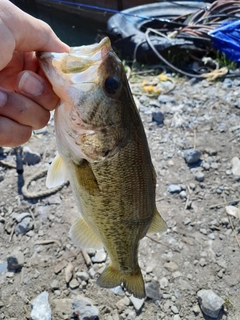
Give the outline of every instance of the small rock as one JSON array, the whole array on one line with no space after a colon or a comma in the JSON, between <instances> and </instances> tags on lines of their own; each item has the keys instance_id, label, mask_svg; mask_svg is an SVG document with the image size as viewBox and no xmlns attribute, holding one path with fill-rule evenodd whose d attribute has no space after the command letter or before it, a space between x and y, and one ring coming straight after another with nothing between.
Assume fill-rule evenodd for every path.
<instances>
[{"instance_id":1,"label":"small rock","mask_svg":"<svg viewBox=\"0 0 240 320\"><path fill-rule=\"evenodd\" d=\"M31 217L31 214L27 212L24 212L15 216L15 220L19 223L24 219L27 217Z\"/></svg>"},{"instance_id":2,"label":"small rock","mask_svg":"<svg viewBox=\"0 0 240 320\"><path fill-rule=\"evenodd\" d=\"M168 192L173 194L174 193L180 193L181 191L181 187L180 186L175 184L171 184L170 186L169 184L168 191Z\"/></svg>"},{"instance_id":3,"label":"small rock","mask_svg":"<svg viewBox=\"0 0 240 320\"><path fill-rule=\"evenodd\" d=\"M96 273L94 269L94 268L91 267L89 270L89 274L92 279L93 279Z\"/></svg>"},{"instance_id":4,"label":"small rock","mask_svg":"<svg viewBox=\"0 0 240 320\"><path fill-rule=\"evenodd\" d=\"M116 306L119 312L122 313L130 303L130 302L129 298L125 296L125 297L120 300L116 303Z\"/></svg>"},{"instance_id":5,"label":"small rock","mask_svg":"<svg viewBox=\"0 0 240 320\"><path fill-rule=\"evenodd\" d=\"M172 272L178 269L178 266L175 262L171 261L166 263L165 262L164 267L170 271L171 272Z\"/></svg>"},{"instance_id":6,"label":"small rock","mask_svg":"<svg viewBox=\"0 0 240 320\"><path fill-rule=\"evenodd\" d=\"M98 320L99 311L98 309L94 304L93 300L90 299L79 295L73 299L72 304L73 311L73 315L79 315L78 318L80 320L87 320L85 319L92 320Z\"/></svg>"},{"instance_id":7,"label":"small rock","mask_svg":"<svg viewBox=\"0 0 240 320\"><path fill-rule=\"evenodd\" d=\"M191 223L191 219L189 218L185 218L183 222L186 226L187 225Z\"/></svg>"},{"instance_id":8,"label":"small rock","mask_svg":"<svg viewBox=\"0 0 240 320\"><path fill-rule=\"evenodd\" d=\"M195 176L195 180L199 182L203 182L205 177L203 173L199 171L197 171L194 176Z\"/></svg>"},{"instance_id":9,"label":"small rock","mask_svg":"<svg viewBox=\"0 0 240 320\"><path fill-rule=\"evenodd\" d=\"M175 273L174 271L172 275L174 279L178 278L182 276L182 273L178 271L175 271Z\"/></svg>"},{"instance_id":10,"label":"small rock","mask_svg":"<svg viewBox=\"0 0 240 320\"><path fill-rule=\"evenodd\" d=\"M130 301L131 301L136 311L139 312L142 308L144 303L144 299L140 299L136 298L132 295L130 297Z\"/></svg>"},{"instance_id":11,"label":"small rock","mask_svg":"<svg viewBox=\"0 0 240 320\"><path fill-rule=\"evenodd\" d=\"M235 157L231 160L232 170L233 175L238 176L240 176L240 161L238 157Z\"/></svg>"},{"instance_id":12,"label":"small rock","mask_svg":"<svg viewBox=\"0 0 240 320\"><path fill-rule=\"evenodd\" d=\"M213 318L217 318L224 304L224 300L216 294L211 290L200 290L197 294L200 307L203 313L208 316Z\"/></svg>"},{"instance_id":13,"label":"small rock","mask_svg":"<svg viewBox=\"0 0 240 320\"><path fill-rule=\"evenodd\" d=\"M162 277L164 278L161 278L159 282L160 284L160 288L163 289L167 287L168 285L168 279L166 277Z\"/></svg>"},{"instance_id":14,"label":"small rock","mask_svg":"<svg viewBox=\"0 0 240 320\"><path fill-rule=\"evenodd\" d=\"M187 163L187 164L191 164L195 163L199 160L201 156L201 152L199 150L195 149L187 149L189 150L184 150L184 158Z\"/></svg>"},{"instance_id":15,"label":"small rock","mask_svg":"<svg viewBox=\"0 0 240 320\"><path fill-rule=\"evenodd\" d=\"M153 267L151 266L147 266L146 271L147 274L151 273L153 271Z\"/></svg>"},{"instance_id":16,"label":"small rock","mask_svg":"<svg viewBox=\"0 0 240 320\"><path fill-rule=\"evenodd\" d=\"M60 289L59 288L59 281L56 279L54 279L50 285L50 287L54 290Z\"/></svg>"},{"instance_id":17,"label":"small rock","mask_svg":"<svg viewBox=\"0 0 240 320\"><path fill-rule=\"evenodd\" d=\"M33 221L30 217L25 217L27 218L24 218L21 222L17 224L15 228L15 232L17 235L21 234L25 234L29 231L33 229L34 226Z\"/></svg>"},{"instance_id":18,"label":"small rock","mask_svg":"<svg viewBox=\"0 0 240 320\"><path fill-rule=\"evenodd\" d=\"M101 263L106 261L107 256L105 251L104 250L100 250L96 252L95 257L94 255L91 259L93 263Z\"/></svg>"},{"instance_id":19,"label":"small rock","mask_svg":"<svg viewBox=\"0 0 240 320\"><path fill-rule=\"evenodd\" d=\"M211 168L214 169L218 169L219 167L219 163L215 162L212 162L211 164Z\"/></svg>"},{"instance_id":20,"label":"small rock","mask_svg":"<svg viewBox=\"0 0 240 320\"><path fill-rule=\"evenodd\" d=\"M120 320L120 319L117 309L114 309L112 313L112 320Z\"/></svg>"},{"instance_id":21,"label":"small rock","mask_svg":"<svg viewBox=\"0 0 240 320\"><path fill-rule=\"evenodd\" d=\"M57 313L61 313L69 316L69 317L65 319L68 319L72 316L73 311L72 310L72 300L70 299L53 299L52 301L54 309Z\"/></svg>"},{"instance_id":22,"label":"small rock","mask_svg":"<svg viewBox=\"0 0 240 320\"><path fill-rule=\"evenodd\" d=\"M202 166L204 169L205 170L209 170L210 168L210 164L206 162L205 161L202 165Z\"/></svg>"},{"instance_id":23,"label":"small rock","mask_svg":"<svg viewBox=\"0 0 240 320\"><path fill-rule=\"evenodd\" d=\"M22 252L20 251L13 253L12 255L7 258L7 266L8 270L16 270L22 268L22 267L24 263L24 256Z\"/></svg>"},{"instance_id":24,"label":"small rock","mask_svg":"<svg viewBox=\"0 0 240 320\"><path fill-rule=\"evenodd\" d=\"M207 235L207 230L203 228L202 228L199 230L202 234Z\"/></svg>"},{"instance_id":25,"label":"small rock","mask_svg":"<svg viewBox=\"0 0 240 320\"><path fill-rule=\"evenodd\" d=\"M111 288L111 291L116 295L122 295L123 293L124 292L122 287L120 286L118 286L114 288Z\"/></svg>"},{"instance_id":26,"label":"small rock","mask_svg":"<svg viewBox=\"0 0 240 320\"><path fill-rule=\"evenodd\" d=\"M199 261L199 265L202 267L206 266L206 264L207 264L205 259L203 258L202 257Z\"/></svg>"},{"instance_id":27,"label":"small rock","mask_svg":"<svg viewBox=\"0 0 240 320\"><path fill-rule=\"evenodd\" d=\"M73 276L73 272L74 268L72 263L68 263L68 264L65 270L65 279L66 283L69 283Z\"/></svg>"},{"instance_id":28,"label":"small rock","mask_svg":"<svg viewBox=\"0 0 240 320\"><path fill-rule=\"evenodd\" d=\"M155 121L158 125L163 124L164 120L164 114L160 111L156 112L152 112L152 121Z\"/></svg>"},{"instance_id":29,"label":"small rock","mask_svg":"<svg viewBox=\"0 0 240 320\"><path fill-rule=\"evenodd\" d=\"M146 294L148 298L155 300L159 300L161 299L161 295L159 289L160 289L160 285L158 281L153 281L151 282L146 284Z\"/></svg>"},{"instance_id":30,"label":"small rock","mask_svg":"<svg viewBox=\"0 0 240 320\"><path fill-rule=\"evenodd\" d=\"M184 191L181 191L179 195L180 195L181 199L185 199L187 196L187 195L186 191L182 190Z\"/></svg>"},{"instance_id":31,"label":"small rock","mask_svg":"<svg viewBox=\"0 0 240 320\"><path fill-rule=\"evenodd\" d=\"M218 130L222 133L227 131L228 127L227 129L227 124L224 122L220 123L220 125L218 126Z\"/></svg>"},{"instance_id":32,"label":"small rock","mask_svg":"<svg viewBox=\"0 0 240 320\"><path fill-rule=\"evenodd\" d=\"M40 294L32 301L31 305L32 309L31 314L31 320L51 320L51 310L50 305L48 301L48 293L45 291Z\"/></svg>"},{"instance_id":33,"label":"small rock","mask_svg":"<svg viewBox=\"0 0 240 320\"><path fill-rule=\"evenodd\" d=\"M68 262L66 260L62 260L56 265L55 265L54 269L54 273L57 274L64 268L68 265Z\"/></svg>"},{"instance_id":34,"label":"small rock","mask_svg":"<svg viewBox=\"0 0 240 320\"><path fill-rule=\"evenodd\" d=\"M234 206L226 206L225 209L227 213L228 214L237 218L240 219L240 209ZM227 221L228 223L228 220Z\"/></svg>"},{"instance_id":35,"label":"small rock","mask_svg":"<svg viewBox=\"0 0 240 320\"><path fill-rule=\"evenodd\" d=\"M215 240L215 236L214 233L210 233L209 235L208 233L208 237L212 240Z\"/></svg>"},{"instance_id":36,"label":"small rock","mask_svg":"<svg viewBox=\"0 0 240 320\"><path fill-rule=\"evenodd\" d=\"M200 309L198 305L194 305L196 306L193 306L192 310L196 316L197 315L200 313Z\"/></svg>"},{"instance_id":37,"label":"small rock","mask_svg":"<svg viewBox=\"0 0 240 320\"><path fill-rule=\"evenodd\" d=\"M178 315L174 315L173 320L181 320L180 316L177 314Z\"/></svg>"},{"instance_id":38,"label":"small rock","mask_svg":"<svg viewBox=\"0 0 240 320\"><path fill-rule=\"evenodd\" d=\"M175 98L170 96L161 94L160 96L159 94L158 101L163 104L169 103L174 104L176 102Z\"/></svg>"},{"instance_id":39,"label":"small rock","mask_svg":"<svg viewBox=\"0 0 240 320\"><path fill-rule=\"evenodd\" d=\"M30 165L34 165L40 162L41 161L41 157L39 153L31 151L31 149L30 148L25 146L23 149L23 163L26 164Z\"/></svg>"},{"instance_id":40,"label":"small rock","mask_svg":"<svg viewBox=\"0 0 240 320\"><path fill-rule=\"evenodd\" d=\"M69 282L69 286L71 289L75 289L79 287L79 282L75 279L74 279Z\"/></svg>"},{"instance_id":41,"label":"small rock","mask_svg":"<svg viewBox=\"0 0 240 320\"><path fill-rule=\"evenodd\" d=\"M171 306L171 310L174 314L178 314L179 312L178 308L175 306L173 305Z\"/></svg>"},{"instance_id":42,"label":"small rock","mask_svg":"<svg viewBox=\"0 0 240 320\"><path fill-rule=\"evenodd\" d=\"M86 283L89 279L89 274L86 272L77 272L76 275L76 277L80 279L82 281L86 281Z\"/></svg>"}]
</instances>

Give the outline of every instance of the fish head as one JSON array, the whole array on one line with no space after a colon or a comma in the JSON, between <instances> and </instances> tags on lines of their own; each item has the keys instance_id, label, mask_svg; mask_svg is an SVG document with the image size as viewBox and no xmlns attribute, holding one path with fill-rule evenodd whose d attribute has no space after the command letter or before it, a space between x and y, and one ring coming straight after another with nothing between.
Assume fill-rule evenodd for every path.
<instances>
[{"instance_id":1,"label":"fish head","mask_svg":"<svg viewBox=\"0 0 240 320\"><path fill-rule=\"evenodd\" d=\"M136 108L131 95L124 68L120 60L112 49L110 41L106 36L101 42L96 44L77 47L72 47L69 53L38 53L38 59L42 69L52 85L54 92L60 97L60 105L55 112L55 124L58 147L60 155L67 150L71 150L73 156L87 159L89 161L94 161L114 151L115 147L119 146L119 142L124 140L127 131L126 124L126 116L129 115L129 110L134 105L133 109ZM87 149L87 145L92 147Z\"/></svg>"}]
</instances>

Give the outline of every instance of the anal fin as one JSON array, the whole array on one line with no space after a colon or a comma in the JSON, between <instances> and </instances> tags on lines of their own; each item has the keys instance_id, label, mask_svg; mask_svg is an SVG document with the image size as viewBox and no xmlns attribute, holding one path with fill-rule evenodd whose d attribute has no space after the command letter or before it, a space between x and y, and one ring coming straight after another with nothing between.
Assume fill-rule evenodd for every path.
<instances>
[{"instance_id":1,"label":"anal fin","mask_svg":"<svg viewBox=\"0 0 240 320\"><path fill-rule=\"evenodd\" d=\"M153 219L149 229L147 233L151 233L162 232L166 231L167 227L166 223L161 216L157 210L157 208L155 208Z\"/></svg>"},{"instance_id":2,"label":"anal fin","mask_svg":"<svg viewBox=\"0 0 240 320\"><path fill-rule=\"evenodd\" d=\"M92 248L98 250L103 248L103 244L99 238L95 233L89 226L85 220L81 217L79 217L74 223L71 228L70 231L70 235L72 240L75 245L81 248L86 249Z\"/></svg>"}]
</instances>

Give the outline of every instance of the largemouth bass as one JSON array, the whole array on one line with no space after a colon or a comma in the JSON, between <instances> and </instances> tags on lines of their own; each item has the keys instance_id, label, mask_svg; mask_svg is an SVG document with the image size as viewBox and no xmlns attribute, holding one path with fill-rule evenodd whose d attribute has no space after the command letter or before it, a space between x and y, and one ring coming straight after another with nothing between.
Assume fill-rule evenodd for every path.
<instances>
[{"instance_id":1,"label":"largemouth bass","mask_svg":"<svg viewBox=\"0 0 240 320\"><path fill-rule=\"evenodd\" d=\"M59 154L53 161L48 173L47 182L47 187L54 187L69 178L81 215L69 230L74 244L83 248L93 248L98 249L105 247L109 255L111 262L96 281L99 285L106 288L111 288L122 284L126 289L136 297L141 298L145 297L145 287L141 271L138 262L138 253L139 241L149 232L157 232L165 230L166 225L156 208L155 197L156 176L152 163L146 137L142 123L131 93L122 63L114 52L109 39L105 37L99 44L71 48L70 53L39 53L38 57L41 67L51 83L55 92L60 98L60 104L54 112L57 145Z\"/></svg>"}]
</instances>

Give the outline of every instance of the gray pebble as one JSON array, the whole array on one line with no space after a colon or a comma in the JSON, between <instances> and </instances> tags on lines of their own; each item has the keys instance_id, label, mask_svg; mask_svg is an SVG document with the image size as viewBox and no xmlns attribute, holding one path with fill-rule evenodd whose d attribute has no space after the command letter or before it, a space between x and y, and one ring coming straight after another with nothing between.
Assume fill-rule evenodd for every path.
<instances>
[{"instance_id":1,"label":"gray pebble","mask_svg":"<svg viewBox=\"0 0 240 320\"><path fill-rule=\"evenodd\" d=\"M80 319L82 320L87 319L91 320L98 319L99 311L97 307L95 306L94 305L94 301L93 301L90 299L79 295L75 297L72 302L72 308L75 314L77 314L76 313L81 315Z\"/></svg>"},{"instance_id":2,"label":"gray pebble","mask_svg":"<svg viewBox=\"0 0 240 320\"><path fill-rule=\"evenodd\" d=\"M76 279L72 279L69 283L69 287L72 289L75 289L79 287L79 283Z\"/></svg>"},{"instance_id":3,"label":"gray pebble","mask_svg":"<svg viewBox=\"0 0 240 320\"><path fill-rule=\"evenodd\" d=\"M200 309L198 305L194 305L196 306L193 306L192 310L196 316L197 315L200 313Z\"/></svg>"},{"instance_id":4,"label":"gray pebble","mask_svg":"<svg viewBox=\"0 0 240 320\"><path fill-rule=\"evenodd\" d=\"M191 219L187 218L186 219L185 218L183 222L186 226L187 225L191 223Z\"/></svg>"},{"instance_id":5,"label":"gray pebble","mask_svg":"<svg viewBox=\"0 0 240 320\"><path fill-rule=\"evenodd\" d=\"M203 182L205 177L203 173L199 171L197 171L194 175L196 181L201 182Z\"/></svg>"},{"instance_id":6,"label":"gray pebble","mask_svg":"<svg viewBox=\"0 0 240 320\"><path fill-rule=\"evenodd\" d=\"M167 287L168 285L168 279L166 277L162 277L164 278L161 278L159 282L160 284L160 288L163 289Z\"/></svg>"},{"instance_id":7,"label":"gray pebble","mask_svg":"<svg viewBox=\"0 0 240 320\"><path fill-rule=\"evenodd\" d=\"M164 120L164 114L160 111L156 112L152 112L152 121L155 121L158 125L163 124Z\"/></svg>"},{"instance_id":8,"label":"gray pebble","mask_svg":"<svg viewBox=\"0 0 240 320\"><path fill-rule=\"evenodd\" d=\"M89 279L89 274L86 272L77 272L76 275L76 277L83 281L88 281Z\"/></svg>"},{"instance_id":9,"label":"gray pebble","mask_svg":"<svg viewBox=\"0 0 240 320\"><path fill-rule=\"evenodd\" d=\"M205 170L209 170L210 168L210 164L206 162L205 161L202 165L203 169Z\"/></svg>"},{"instance_id":10,"label":"gray pebble","mask_svg":"<svg viewBox=\"0 0 240 320\"><path fill-rule=\"evenodd\" d=\"M203 258L202 257L199 261L199 265L202 267L206 266L206 264L207 264L205 259Z\"/></svg>"},{"instance_id":11,"label":"gray pebble","mask_svg":"<svg viewBox=\"0 0 240 320\"><path fill-rule=\"evenodd\" d=\"M199 150L195 149L187 149L189 150L184 150L184 158L187 163L187 164L191 164L195 163L199 160L201 156L201 152Z\"/></svg>"},{"instance_id":12,"label":"gray pebble","mask_svg":"<svg viewBox=\"0 0 240 320\"><path fill-rule=\"evenodd\" d=\"M174 314L178 314L179 312L178 308L177 307L173 305L172 307L171 305L171 310Z\"/></svg>"},{"instance_id":13,"label":"gray pebble","mask_svg":"<svg viewBox=\"0 0 240 320\"><path fill-rule=\"evenodd\" d=\"M22 221L23 219L27 217L31 217L31 214L27 212L23 212L23 213L16 215L15 218L18 223Z\"/></svg>"},{"instance_id":14,"label":"gray pebble","mask_svg":"<svg viewBox=\"0 0 240 320\"><path fill-rule=\"evenodd\" d=\"M181 199L185 199L187 196L187 195L186 191L182 190L184 191L181 191L179 195L180 195Z\"/></svg>"},{"instance_id":15,"label":"gray pebble","mask_svg":"<svg viewBox=\"0 0 240 320\"><path fill-rule=\"evenodd\" d=\"M214 240L215 238L215 237L214 233L210 233L208 236L210 239Z\"/></svg>"},{"instance_id":16,"label":"gray pebble","mask_svg":"<svg viewBox=\"0 0 240 320\"><path fill-rule=\"evenodd\" d=\"M30 217L25 217L27 218L24 218L21 222L17 224L15 228L15 232L17 235L20 234L25 234L29 231L33 229L34 226L33 221Z\"/></svg>"},{"instance_id":17,"label":"gray pebble","mask_svg":"<svg viewBox=\"0 0 240 320\"><path fill-rule=\"evenodd\" d=\"M59 288L59 281L56 279L54 279L50 285L50 287L54 290L60 289Z\"/></svg>"},{"instance_id":18,"label":"gray pebble","mask_svg":"<svg viewBox=\"0 0 240 320\"><path fill-rule=\"evenodd\" d=\"M41 161L41 157L39 153L31 151L32 150L28 147L24 147L23 150L23 163L26 164L30 165L34 165L40 162Z\"/></svg>"},{"instance_id":19,"label":"gray pebble","mask_svg":"<svg viewBox=\"0 0 240 320\"><path fill-rule=\"evenodd\" d=\"M224 304L224 300L216 294L211 290L200 290L197 294L200 307L203 313L208 316L213 318L217 318Z\"/></svg>"},{"instance_id":20,"label":"gray pebble","mask_svg":"<svg viewBox=\"0 0 240 320\"><path fill-rule=\"evenodd\" d=\"M160 289L160 285L158 281L153 281L151 282L146 284L146 294L148 298L155 300L159 300L161 299L161 295L159 289Z\"/></svg>"},{"instance_id":21,"label":"gray pebble","mask_svg":"<svg viewBox=\"0 0 240 320\"><path fill-rule=\"evenodd\" d=\"M172 185L169 185L168 189L167 189L169 193L173 193L171 194L176 193L180 193L181 191L181 187L180 186L175 184L170 184Z\"/></svg>"},{"instance_id":22,"label":"gray pebble","mask_svg":"<svg viewBox=\"0 0 240 320\"><path fill-rule=\"evenodd\" d=\"M24 256L21 250L10 255L7 259L7 266L8 270L16 270L22 268L22 267L24 263Z\"/></svg>"},{"instance_id":23,"label":"gray pebble","mask_svg":"<svg viewBox=\"0 0 240 320\"><path fill-rule=\"evenodd\" d=\"M218 130L222 133L222 132L226 132L227 130L227 124L224 122L223 122L218 126Z\"/></svg>"},{"instance_id":24,"label":"gray pebble","mask_svg":"<svg viewBox=\"0 0 240 320\"><path fill-rule=\"evenodd\" d=\"M175 98L167 95L159 95L158 100L159 102L163 104L170 103L174 104L176 102Z\"/></svg>"}]
</instances>

